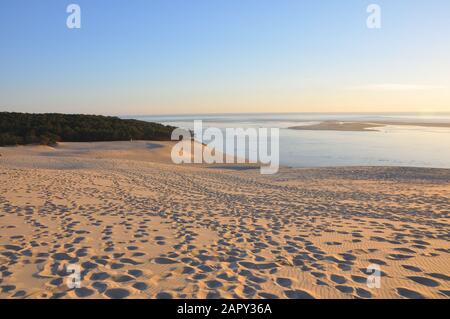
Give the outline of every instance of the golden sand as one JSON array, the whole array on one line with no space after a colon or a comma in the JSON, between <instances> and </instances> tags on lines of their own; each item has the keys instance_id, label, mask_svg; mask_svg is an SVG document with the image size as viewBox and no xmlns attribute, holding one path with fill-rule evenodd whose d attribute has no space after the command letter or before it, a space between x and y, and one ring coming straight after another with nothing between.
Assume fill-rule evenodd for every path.
<instances>
[{"instance_id":1,"label":"golden sand","mask_svg":"<svg viewBox=\"0 0 450 319\"><path fill-rule=\"evenodd\" d=\"M450 170L401 168L361 168L281 169L278 175L260 175L258 169L228 169L211 166L178 166L170 163L170 143L138 142L114 143L65 143L56 148L33 146L0 149L0 298L357 298L448 298L450 294L450 205ZM69 289L66 284L68 264L78 264L82 270L81 288ZM381 271L381 288L368 288L366 267L379 264Z\"/></svg>"}]
</instances>

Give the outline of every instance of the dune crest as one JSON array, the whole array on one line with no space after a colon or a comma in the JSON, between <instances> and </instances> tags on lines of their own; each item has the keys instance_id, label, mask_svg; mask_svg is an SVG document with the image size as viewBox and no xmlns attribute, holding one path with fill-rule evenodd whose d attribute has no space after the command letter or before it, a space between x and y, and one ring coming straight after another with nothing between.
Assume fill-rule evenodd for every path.
<instances>
[{"instance_id":1,"label":"dune crest","mask_svg":"<svg viewBox=\"0 0 450 319\"><path fill-rule=\"evenodd\" d=\"M448 267L450 252L449 235L450 231L449 216L450 170L440 169L385 168L366 168L282 169L278 175L260 175L258 170L230 170L220 166L213 169L199 165L173 165L170 160L170 142L121 142L117 143L63 143L55 148L29 146L0 149L0 298L448 298L450 289ZM82 277L79 288L67 288L67 268L69 264L79 265ZM381 272L381 286L372 290L367 284L369 265L379 265Z\"/></svg>"}]
</instances>

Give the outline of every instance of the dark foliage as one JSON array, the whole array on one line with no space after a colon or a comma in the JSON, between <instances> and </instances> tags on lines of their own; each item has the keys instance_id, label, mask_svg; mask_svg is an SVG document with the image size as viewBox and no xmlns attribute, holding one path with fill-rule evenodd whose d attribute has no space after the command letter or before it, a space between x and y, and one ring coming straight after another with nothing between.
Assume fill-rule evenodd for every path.
<instances>
[{"instance_id":1,"label":"dark foliage","mask_svg":"<svg viewBox=\"0 0 450 319\"><path fill-rule=\"evenodd\" d=\"M28 144L40 144L51 145L61 141L68 142L120 141L131 140L170 140L174 127L142 121L129 119L125 120L113 117L91 115L65 114L36 114L20 113L0 112L0 146Z\"/></svg>"}]
</instances>

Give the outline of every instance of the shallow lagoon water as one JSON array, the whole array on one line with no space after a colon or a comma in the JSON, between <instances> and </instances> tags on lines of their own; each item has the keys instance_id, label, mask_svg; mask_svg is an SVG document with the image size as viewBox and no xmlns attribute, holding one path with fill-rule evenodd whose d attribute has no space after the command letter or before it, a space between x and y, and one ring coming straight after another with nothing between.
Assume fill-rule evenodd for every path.
<instances>
[{"instance_id":1,"label":"shallow lagoon water","mask_svg":"<svg viewBox=\"0 0 450 319\"><path fill-rule=\"evenodd\" d=\"M450 114L432 115L428 116L409 114L318 114L308 113L306 114L267 114L245 115L204 115L149 117L134 117L143 120L152 121L192 129L195 120L203 120L203 127L218 127L223 129L229 127L269 127L280 128L280 164L285 166L300 167L349 166L398 166L450 168L450 128L439 128L397 125L391 125L379 128L378 131L353 132L335 131L303 131L288 129L288 127L299 125L306 125L326 120L341 120L366 121L375 120L415 122L450 122Z\"/></svg>"}]
</instances>

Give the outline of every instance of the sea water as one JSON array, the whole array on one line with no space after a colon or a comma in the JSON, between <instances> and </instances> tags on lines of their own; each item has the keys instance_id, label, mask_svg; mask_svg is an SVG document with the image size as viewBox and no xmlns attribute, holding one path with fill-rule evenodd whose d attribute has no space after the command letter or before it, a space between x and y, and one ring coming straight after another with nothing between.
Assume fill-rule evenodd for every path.
<instances>
[{"instance_id":1,"label":"sea water","mask_svg":"<svg viewBox=\"0 0 450 319\"><path fill-rule=\"evenodd\" d=\"M450 113L443 113L431 115L404 113L388 114L326 113L298 113L294 114L258 114L190 115L156 116L141 116L127 117L190 129L194 128L194 120L203 120L203 128L216 127L224 129L228 127L280 128L280 165L295 167L359 166L398 166L450 168L450 128L441 128L399 125L393 125L377 128L377 131L350 132L340 131L317 131L293 130L288 128L294 126L315 124L326 120L351 121L425 122L431 122L450 123Z\"/></svg>"}]
</instances>

